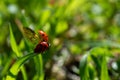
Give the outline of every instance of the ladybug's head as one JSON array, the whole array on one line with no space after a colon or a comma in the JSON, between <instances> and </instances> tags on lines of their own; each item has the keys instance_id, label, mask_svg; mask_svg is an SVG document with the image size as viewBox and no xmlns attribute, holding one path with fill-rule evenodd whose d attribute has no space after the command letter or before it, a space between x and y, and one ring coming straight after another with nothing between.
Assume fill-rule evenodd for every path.
<instances>
[{"instance_id":1,"label":"ladybug's head","mask_svg":"<svg viewBox=\"0 0 120 80\"><path fill-rule=\"evenodd\" d=\"M46 33L41 30L39 30L39 33L42 38L44 39L42 40L48 42L48 37Z\"/></svg>"}]
</instances>

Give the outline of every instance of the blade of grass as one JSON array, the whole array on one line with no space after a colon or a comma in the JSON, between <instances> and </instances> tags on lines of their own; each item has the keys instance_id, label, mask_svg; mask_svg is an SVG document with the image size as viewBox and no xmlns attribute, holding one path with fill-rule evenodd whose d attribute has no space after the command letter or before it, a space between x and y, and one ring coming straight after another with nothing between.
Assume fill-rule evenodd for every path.
<instances>
[{"instance_id":1,"label":"blade of grass","mask_svg":"<svg viewBox=\"0 0 120 80\"><path fill-rule=\"evenodd\" d=\"M80 71L80 76L81 80L90 80L88 78L88 74L87 65L88 67L87 63L88 53L84 55L81 60L80 63L79 70L80 68L79 73Z\"/></svg>"},{"instance_id":2,"label":"blade of grass","mask_svg":"<svg viewBox=\"0 0 120 80\"><path fill-rule=\"evenodd\" d=\"M10 42L12 49L17 56L17 57L21 57L22 55L19 51L14 37L12 29L10 24L9 23L10 35ZM24 67L23 65L21 69L24 80L27 80L27 75Z\"/></svg>"},{"instance_id":3,"label":"blade of grass","mask_svg":"<svg viewBox=\"0 0 120 80\"><path fill-rule=\"evenodd\" d=\"M40 70L40 75L39 80L44 80L44 75L43 66L42 55L40 53L39 58L40 69L39 72Z\"/></svg>"},{"instance_id":4,"label":"blade of grass","mask_svg":"<svg viewBox=\"0 0 120 80\"><path fill-rule=\"evenodd\" d=\"M18 50L17 46L13 33L12 29L10 24L9 24L10 36L10 42L12 50L13 50L18 57L22 56L21 55Z\"/></svg>"},{"instance_id":5,"label":"blade of grass","mask_svg":"<svg viewBox=\"0 0 120 80\"><path fill-rule=\"evenodd\" d=\"M103 56L101 67L101 80L110 80L108 73L107 62L106 63L105 53Z\"/></svg>"},{"instance_id":6,"label":"blade of grass","mask_svg":"<svg viewBox=\"0 0 120 80\"><path fill-rule=\"evenodd\" d=\"M6 75L6 80L16 80L16 77L20 69L25 62L36 55L37 54L31 54L33 53L29 54L21 58L17 61L16 61L12 67L11 67L9 72L7 76Z\"/></svg>"},{"instance_id":7,"label":"blade of grass","mask_svg":"<svg viewBox=\"0 0 120 80\"><path fill-rule=\"evenodd\" d=\"M2 76L4 76L7 72L10 66L12 59L11 57L7 59L7 62L4 67L1 73Z\"/></svg>"},{"instance_id":8,"label":"blade of grass","mask_svg":"<svg viewBox=\"0 0 120 80\"><path fill-rule=\"evenodd\" d=\"M36 69L36 73L37 72L33 79L34 80L44 80L44 76L43 67L42 55L40 53L39 55L34 57L34 61L36 66L35 65Z\"/></svg>"},{"instance_id":9,"label":"blade of grass","mask_svg":"<svg viewBox=\"0 0 120 80\"><path fill-rule=\"evenodd\" d=\"M108 55L111 54L108 50L107 48L98 47L94 47L96 48L91 49L90 54L91 52L91 57L95 64L98 76L100 80L111 80L109 78L107 65L106 56L110 56Z\"/></svg>"}]
</instances>

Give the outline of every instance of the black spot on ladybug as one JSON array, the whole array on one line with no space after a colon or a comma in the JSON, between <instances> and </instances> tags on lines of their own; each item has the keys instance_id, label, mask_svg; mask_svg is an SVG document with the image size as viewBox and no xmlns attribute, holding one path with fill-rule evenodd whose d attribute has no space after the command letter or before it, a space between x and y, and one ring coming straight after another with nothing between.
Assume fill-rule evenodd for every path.
<instances>
[{"instance_id":1,"label":"black spot on ladybug","mask_svg":"<svg viewBox=\"0 0 120 80\"><path fill-rule=\"evenodd\" d=\"M41 36L45 36L43 33Z\"/></svg>"}]
</instances>

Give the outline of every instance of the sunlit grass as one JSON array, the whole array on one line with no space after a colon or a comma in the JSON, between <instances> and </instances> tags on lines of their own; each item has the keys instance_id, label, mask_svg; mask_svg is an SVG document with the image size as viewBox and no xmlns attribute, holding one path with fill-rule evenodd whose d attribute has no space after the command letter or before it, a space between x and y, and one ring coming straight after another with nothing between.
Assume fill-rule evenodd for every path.
<instances>
[{"instance_id":1,"label":"sunlit grass","mask_svg":"<svg viewBox=\"0 0 120 80\"><path fill-rule=\"evenodd\" d=\"M120 12L119 14L120 7L119 0L61 0L5 0L0 0L0 80L58 80L116 80L120 79L120 21ZM48 36L49 49L42 53L37 54L33 52L36 45L42 41L34 39L35 45L30 42L30 41L26 39L21 29L16 22L16 20L20 21L23 27L29 28L33 30L33 34L28 32L29 37L34 36L34 33L39 34L38 31L43 30ZM41 38L40 34L37 38ZM8 25L9 22L9 27Z\"/></svg>"}]
</instances>

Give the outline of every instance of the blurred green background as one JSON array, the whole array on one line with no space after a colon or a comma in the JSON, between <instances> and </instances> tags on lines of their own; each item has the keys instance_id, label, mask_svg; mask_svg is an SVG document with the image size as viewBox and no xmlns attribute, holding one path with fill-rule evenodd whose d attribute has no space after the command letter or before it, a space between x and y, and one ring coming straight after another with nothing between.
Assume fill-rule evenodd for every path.
<instances>
[{"instance_id":1,"label":"blurred green background","mask_svg":"<svg viewBox=\"0 0 120 80\"><path fill-rule=\"evenodd\" d=\"M31 46L28 45L24 40L24 38L20 31L15 22L15 18L21 21L23 25L28 27L32 29L38 34L38 30L42 30L46 32L47 33L49 37L49 41L50 45L49 49L42 54L44 67L43 67L45 78L45 80L101 80L108 80L103 78L104 71L110 80L119 80L120 78L120 57L119 59L120 53L120 16L120 1L118 0L0 0L0 80L4 80L7 73L15 61L19 59L12 50L11 47L10 40L9 23L11 24L14 36L18 46L19 51L23 54L23 56L29 53L32 51ZM34 76L36 72L35 71L35 67L34 63L35 63L33 59L30 59L30 60L26 62L24 66L26 69L28 80L35 80ZM22 80L21 77L21 71L17 76L17 80ZM86 58L83 57L87 54L91 54ZM82 60L85 59L86 61ZM83 78L86 77L86 79ZM103 61L105 60L106 62Z\"/></svg>"}]
</instances>

